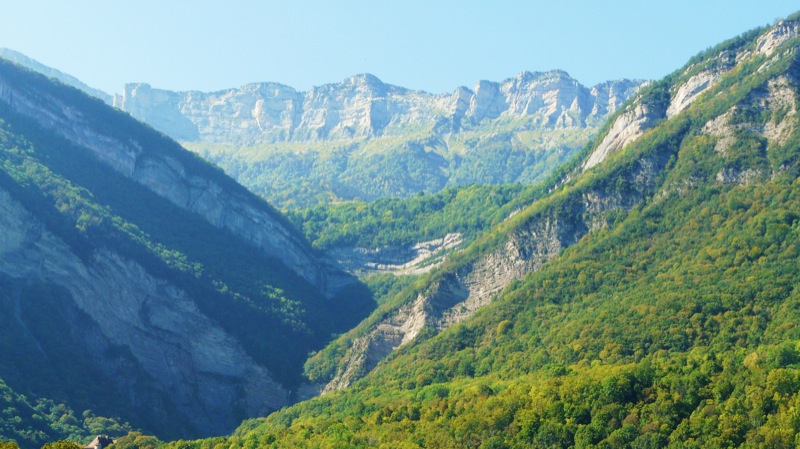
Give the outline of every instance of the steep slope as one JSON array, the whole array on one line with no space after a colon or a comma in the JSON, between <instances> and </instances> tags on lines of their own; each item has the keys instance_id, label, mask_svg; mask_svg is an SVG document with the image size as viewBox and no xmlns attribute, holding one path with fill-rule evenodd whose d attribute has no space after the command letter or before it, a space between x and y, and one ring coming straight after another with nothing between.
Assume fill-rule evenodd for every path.
<instances>
[{"instance_id":1,"label":"steep slope","mask_svg":"<svg viewBox=\"0 0 800 449\"><path fill-rule=\"evenodd\" d=\"M62 72L47 66L23 54L7 48L0 48L0 57L42 74L50 78L53 78L66 85L74 87L92 96L100 99L110 106L113 102L113 97L110 95L98 89L92 88L71 75Z\"/></svg>"},{"instance_id":2,"label":"steep slope","mask_svg":"<svg viewBox=\"0 0 800 449\"><path fill-rule=\"evenodd\" d=\"M408 342L355 385L244 425L230 438L197 442L194 447L304 446L477 447L794 447L800 434L797 412L800 401L800 283L800 213L800 18L796 15L770 28L757 30L702 53L683 68L642 92L619 116L649 110L645 126L629 120L631 140L602 151L620 118L616 118L565 175L554 181L551 193L517 214L409 292L403 305L422 322L404 321L401 311L382 310L368 339L355 338L350 355L361 342L379 349ZM687 82L710 70L717 78L685 104ZM451 323L494 290L496 299L457 326Z\"/></svg>"},{"instance_id":3,"label":"steep slope","mask_svg":"<svg viewBox=\"0 0 800 449\"><path fill-rule=\"evenodd\" d=\"M88 443L87 435L108 434L116 436L127 434L131 431L130 426L105 417L98 417L89 412L82 415L77 414L67 406L41 397L33 399L17 393L0 380L0 428L0 441L13 441L23 448L37 449L52 441L65 440Z\"/></svg>"},{"instance_id":4,"label":"steep slope","mask_svg":"<svg viewBox=\"0 0 800 449\"><path fill-rule=\"evenodd\" d=\"M436 333L469 316L504 288L560 254L588 233L611 226L631 210L664 193L666 174L674 165L681 142L691 133L703 134L703 139L715 139L718 154L730 159L728 164L714 173L712 182L725 184L744 185L774 177L769 162L775 174L783 170L780 153L790 151L795 127L796 95L792 74L792 52L765 55L757 50L768 46L773 52L778 45L765 43L777 36L787 39L793 37L792 26L780 25L788 32L767 34L756 40L754 36L746 35L715 49L716 53L696 58L684 69L646 89L637 100L619 112L595 144L587 148L586 157L567 174L554 177L552 183L560 186L548 197L516 215L434 273L417 290L406 292L394 302L383 306L368 320L310 360L306 370L314 382L328 382L325 391L344 387L370 370L395 349L414 340L418 335ZM716 95L726 95L704 108L701 116L692 118L667 112L688 108L691 102L684 93L709 71L714 71L716 82L704 86ZM599 170L602 160L626 146L616 136L627 134L640 136L627 142L638 142L638 156ZM643 141L642 121L648 129L660 126L670 132L652 133ZM767 147L773 148L770 161L749 153L756 151L766 152ZM641 111L651 111L635 120L629 118ZM687 186L697 181L687 176ZM569 189L564 188L563 182L571 183ZM701 99L697 91L692 100Z\"/></svg>"},{"instance_id":5,"label":"steep slope","mask_svg":"<svg viewBox=\"0 0 800 449\"><path fill-rule=\"evenodd\" d=\"M223 174L162 135L91 97L0 59L0 298L2 313L0 375L13 389L26 396L51 398L78 410L90 409L104 416L118 416L145 430L172 437L218 434L229 430L242 419L290 404L305 354L352 325L372 307L370 296L347 276L328 264L278 212Z\"/></svg>"},{"instance_id":6,"label":"steep slope","mask_svg":"<svg viewBox=\"0 0 800 449\"><path fill-rule=\"evenodd\" d=\"M461 87L451 94L436 95L389 85L369 74L354 76L340 83L320 86L303 93L276 83L251 84L241 88L211 93L163 91L144 84L127 84L122 95L115 96L115 105L179 140L190 149L215 162L250 189L281 205L309 205L331 198L368 200L388 196L409 196L421 191L436 192L449 185L513 183L531 183L542 179L588 140L602 121L636 91L641 82L624 80L603 83L591 88L584 87L561 70L542 73L524 72L500 83L480 81L473 90Z\"/></svg>"},{"instance_id":7,"label":"steep slope","mask_svg":"<svg viewBox=\"0 0 800 449\"><path fill-rule=\"evenodd\" d=\"M753 70L753 66L774 69L769 58L766 63L759 58L777 57L759 52L766 47L774 49L777 45L764 43L776 38L768 34L755 41L753 36L743 36L719 47L716 54L696 58L684 69L644 89L637 99L620 110L608 123L594 144L587 147L584 158L571 169L564 168L550 180L552 193L547 201L538 203L511 218L488 236L454 258L439 271L434 272L423 288L377 310L370 319L310 360L306 370L314 382L329 382L323 391L344 387L369 371L396 348L413 340L426 326L437 331L459 322L490 301L492 297L509 284L536 270L591 231L610 226L619 216L657 194L664 177L664 171L676 151L653 151L605 175L614 181L589 182L594 176L591 169L659 124L679 117L675 111L687 109L706 89L720 89L725 78L739 80L742 70ZM747 79L767 83L757 89L753 105L741 103L731 107L729 114L713 120L706 118L701 126L704 131L720 138L724 146L732 139L773 139L776 145L784 145L794 129L791 81L778 75L767 82L753 74ZM652 148L676 145L690 126L685 121L671 120L667 123L677 131L642 144ZM765 175L753 168L743 170L728 168L717 174L718 181L756 179ZM759 117L766 122L750 127L721 125L730 121L729 116L741 117L752 108L759 110L748 114ZM579 182L566 193L560 191L569 178ZM773 123L763 118L773 113L780 121ZM793 37L791 29L777 36L786 39ZM728 95L743 95L741 87ZM746 42L754 48L742 49ZM697 79L716 80L698 83Z\"/></svg>"}]
</instances>

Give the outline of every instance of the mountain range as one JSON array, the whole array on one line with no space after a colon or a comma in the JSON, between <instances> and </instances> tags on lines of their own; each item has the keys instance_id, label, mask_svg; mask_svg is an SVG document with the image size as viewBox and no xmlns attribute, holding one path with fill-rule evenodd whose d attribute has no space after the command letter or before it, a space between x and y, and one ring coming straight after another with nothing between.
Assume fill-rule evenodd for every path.
<instances>
[{"instance_id":1,"label":"mountain range","mask_svg":"<svg viewBox=\"0 0 800 449\"><path fill-rule=\"evenodd\" d=\"M370 74L356 75L341 82L315 87L304 93L277 83L257 83L218 92L174 92L154 88L144 83L126 85L122 94L114 96L114 105L181 142L184 146L215 163L248 188L281 207L307 206L332 200L373 200L380 197L406 197L422 192L435 193L446 187L469 184L532 183L540 180L577 151L591 137L608 114L618 109L641 86L641 81L619 80L586 88L563 71L523 72L502 82L479 81L472 90L462 86L450 94L434 94L386 84Z\"/></svg>"},{"instance_id":2,"label":"mountain range","mask_svg":"<svg viewBox=\"0 0 800 449\"><path fill-rule=\"evenodd\" d=\"M81 411L90 409L104 416L123 416L134 425L174 437L225 432L245 418L290 404L306 354L329 340L331 334L346 330L370 310L371 294L309 245L302 235L270 205L170 139L96 99L4 60L0 60L0 230L0 307L3 311L1 378L22 396L49 398Z\"/></svg>"},{"instance_id":3,"label":"mountain range","mask_svg":"<svg viewBox=\"0 0 800 449\"><path fill-rule=\"evenodd\" d=\"M0 313L0 388L4 390L0 435L28 447L94 430L116 432L119 447L207 448L298 447L520 448L525 447L794 447L800 437L800 244L800 13L749 32L700 53L667 77L651 83L628 82L630 98L611 107L610 94L575 96L568 107L548 87L517 102L509 92L536 92L535 86L564 86L564 72L531 75L447 97L410 92L364 76L301 94L273 84L215 94L169 93L138 85L115 102L161 98L150 111L201 142L182 142L207 157L216 149L238 159L241 151L273 161L275 148L323 159L344 142L360 160L407 144L418 124L418 142L433 142L419 154L451 154L427 149L476 138L474 149L507 155L508 146L481 144L575 130L588 139L565 163L541 173L542 181L526 186L452 186L435 194L294 210L291 222L258 196L156 130L86 94L6 61L0 61ZM357 278L341 269L355 253L327 251L336 242L418 243L410 256L399 249ZM428 125L424 98L438 98L453 107ZM162 443L133 429L167 439L225 434L242 422L230 436ZM400 261L422 255L424 261L409 268ZM225 133L250 140L227 146ZM383 248L360 250L367 259ZM325 107L305 105L308 98L318 99ZM299 203L313 204L319 191Z\"/></svg>"},{"instance_id":4,"label":"mountain range","mask_svg":"<svg viewBox=\"0 0 800 449\"><path fill-rule=\"evenodd\" d=\"M679 70L645 88L610 118L593 142L541 186L539 197L385 302L369 318L310 359L305 368L309 377L323 384L325 395L244 425L231 437L197 441L193 447L262 445L276 447L585 447L793 447L800 433L797 415L800 386L799 284L800 132L797 113L800 102L800 21L797 14L770 27L757 29L702 52Z\"/></svg>"},{"instance_id":5,"label":"mountain range","mask_svg":"<svg viewBox=\"0 0 800 449\"><path fill-rule=\"evenodd\" d=\"M127 83L120 94L110 95L92 88L72 77L11 50L1 49L4 57L83 91L131 114L217 165L248 188L281 208L295 208L346 200L372 200L384 197L407 197L423 192L434 193L451 186L517 183L532 184L545 179L548 173L571 158L596 132L607 116L615 111L641 87L642 80L616 80L585 87L562 70L522 73L501 82L481 80L471 89L463 86L448 94L435 94L387 84L370 74L355 75L338 83L317 86L304 93L278 83L251 83L240 88L211 92L188 91L176 92L154 88L145 83Z\"/></svg>"}]
</instances>

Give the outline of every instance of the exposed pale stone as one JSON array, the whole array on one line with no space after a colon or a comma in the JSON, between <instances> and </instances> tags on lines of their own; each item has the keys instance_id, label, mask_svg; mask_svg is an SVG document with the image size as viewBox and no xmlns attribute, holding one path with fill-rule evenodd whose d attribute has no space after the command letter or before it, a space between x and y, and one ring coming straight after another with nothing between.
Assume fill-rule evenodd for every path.
<instances>
[{"instance_id":1,"label":"exposed pale stone","mask_svg":"<svg viewBox=\"0 0 800 449\"><path fill-rule=\"evenodd\" d=\"M329 251L329 255L336 260L341 267L349 272L359 276L376 273L411 274L421 274L429 271L440 264L445 253L461 244L463 240L460 233L451 233L442 238L414 244L407 247L399 247L395 246L374 248L334 248Z\"/></svg>"},{"instance_id":2,"label":"exposed pale stone","mask_svg":"<svg viewBox=\"0 0 800 449\"><path fill-rule=\"evenodd\" d=\"M383 136L402 135L409 126L432 126L443 121L450 122L452 130L460 129L463 119L473 124L502 117L514 117L539 114L545 117L544 125L552 127L586 126L587 121L598 121L607 113L616 109L633 93L640 83L626 80L609 82L587 89L561 70L543 73L524 72L501 83L480 80L473 90L461 87L451 94L432 94L386 84L370 74L353 76L340 83L321 85L303 93L283 85L272 83L249 84L240 88L208 93L198 92L174 92L156 89L144 84L128 84L121 95L115 97L115 106L179 140L223 143L238 146L264 142L337 140Z\"/></svg>"},{"instance_id":3,"label":"exposed pale stone","mask_svg":"<svg viewBox=\"0 0 800 449\"><path fill-rule=\"evenodd\" d=\"M671 118L689 107L694 101L716 81L720 78L714 72L706 71L693 76L679 87L673 95L669 106L667 110L667 117Z\"/></svg>"},{"instance_id":4,"label":"exposed pale stone","mask_svg":"<svg viewBox=\"0 0 800 449\"><path fill-rule=\"evenodd\" d=\"M781 21L774 26L757 40L756 47L756 52L769 56L785 41L800 34L800 21Z\"/></svg>"},{"instance_id":5,"label":"exposed pale stone","mask_svg":"<svg viewBox=\"0 0 800 449\"><path fill-rule=\"evenodd\" d=\"M86 314L102 335L92 337L96 341L106 341L110 347L123 347L129 350L138 368L149 375L153 384L175 409L207 434L226 432L238 424L235 418L239 412L249 416L257 416L289 404L289 392L271 378L267 370L253 361L235 338L229 335L211 319L200 312L192 299L183 291L173 285L149 275L143 267L108 250L96 251L88 260L77 257L63 241L46 231L45 226L29 213L5 191L0 190L0 273L15 279L29 279L58 286L66 290L73 305ZM92 354L98 367L107 365L105 352ZM134 390L121 392L120 397L133 397L144 392L134 385ZM85 328L91 323L81 323Z\"/></svg>"},{"instance_id":6,"label":"exposed pale stone","mask_svg":"<svg viewBox=\"0 0 800 449\"><path fill-rule=\"evenodd\" d=\"M654 126L657 119L661 117L661 114L651 109L648 105L641 103L637 103L632 109L618 116L611 128L597 147L583 164L583 171L587 170L599 164L610 154L621 149L628 144L632 142L640 136L648 129Z\"/></svg>"}]
</instances>

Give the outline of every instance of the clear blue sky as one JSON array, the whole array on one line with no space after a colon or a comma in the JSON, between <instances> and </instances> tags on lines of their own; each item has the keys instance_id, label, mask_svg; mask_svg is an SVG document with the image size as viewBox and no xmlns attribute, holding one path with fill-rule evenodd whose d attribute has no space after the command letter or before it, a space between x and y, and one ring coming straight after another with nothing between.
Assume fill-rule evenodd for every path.
<instances>
[{"instance_id":1,"label":"clear blue sky","mask_svg":"<svg viewBox=\"0 0 800 449\"><path fill-rule=\"evenodd\" d=\"M540 71L561 68L586 85L617 78L659 78L684 64L689 57L706 48L755 27L771 23L800 8L798 0L683 0L661 1L599 0L513 1L441 0L266 1L224 0L84 0L4 1L0 15L0 46L14 49L110 93L119 92L125 82L149 82L152 86L175 90L218 90L257 81L276 81L304 90L314 85L339 81L353 74L369 72L392 84L439 93L464 85L471 87L478 79L503 80L523 70Z\"/></svg>"}]
</instances>

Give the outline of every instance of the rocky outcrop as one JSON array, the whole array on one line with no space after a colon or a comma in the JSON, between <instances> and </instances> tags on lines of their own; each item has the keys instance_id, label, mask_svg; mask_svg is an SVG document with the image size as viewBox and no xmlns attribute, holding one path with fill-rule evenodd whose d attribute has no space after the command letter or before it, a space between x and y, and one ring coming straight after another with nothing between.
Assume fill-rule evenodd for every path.
<instances>
[{"instance_id":1,"label":"rocky outcrop","mask_svg":"<svg viewBox=\"0 0 800 449\"><path fill-rule=\"evenodd\" d=\"M671 118L686 109L696 100L698 96L711 86L715 81L719 79L719 74L711 71L705 71L691 77L677 89L671 100L670 104L666 112L667 118Z\"/></svg>"},{"instance_id":2,"label":"rocky outcrop","mask_svg":"<svg viewBox=\"0 0 800 449\"><path fill-rule=\"evenodd\" d=\"M633 105L629 110L618 116L605 136L582 165L584 171L589 169L601 163L608 155L621 149L641 136L646 130L651 128L657 124L658 120L663 118L665 112L644 103L638 102Z\"/></svg>"},{"instance_id":3,"label":"rocky outcrop","mask_svg":"<svg viewBox=\"0 0 800 449\"><path fill-rule=\"evenodd\" d=\"M653 127L662 120L671 118L686 110L703 94L716 85L721 78L740 63L752 57L752 52L743 47L735 50L725 50L703 61L700 66L693 64L685 67L674 85L670 86L668 107L663 111L663 104L649 104L640 99L634 102L629 109L617 117L609 130L602 138L589 157L582 165L584 171L596 166L610 154L619 150L639 137L648 129ZM800 34L800 21L782 21L771 28L756 40L756 54L771 56L779 46L791 38ZM722 146L726 145L724 138Z\"/></svg>"},{"instance_id":4,"label":"rocky outcrop","mask_svg":"<svg viewBox=\"0 0 800 449\"><path fill-rule=\"evenodd\" d=\"M726 154L727 150L735 140L734 136L735 130L745 130L767 139L771 143L778 146L786 144L794 128L794 119L797 114L797 94L792 85L794 83L785 76L780 76L768 81L766 87L755 91L732 109L709 121L703 128L704 132L717 138L715 149L722 154ZM769 119L762 123L755 123L751 121L732 123L732 117L742 110L758 110L761 115L768 115Z\"/></svg>"},{"instance_id":5,"label":"rocky outcrop","mask_svg":"<svg viewBox=\"0 0 800 449\"><path fill-rule=\"evenodd\" d=\"M604 115L617 109L636 89L641 82L624 80L604 83L590 88L583 87L562 70L543 73L524 72L501 83L486 81L479 81L473 90L461 87L451 94L436 95L386 84L370 74L353 76L340 83L323 85L302 93L277 83L259 83L219 92L172 92L153 88L145 84L128 84L121 95L115 96L114 105L179 140L244 145L262 142L342 140L390 135L403 135L410 126L415 129L449 123L448 131L457 130L464 126L502 117L541 116L542 127L583 127L589 122L599 122Z\"/></svg>"},{"instance_id":6,"label":"rocky outcrop","mask_svg":"<svg viewBox=\"0 0 800 449\"><path fill-rule=\"evenodd\" d=\"M149 274L143 267L107 249L95 251L89 258L76 256L65 243L47 231L42 224L7 192L0 190L0 274L24 282L37 282L55 286L67 292L71 304L60 304L62 308L75 307L89 320L80 324L89 337L87 346L95 349L84 353L98 369L100 374L120 384L119 398L149 409L153 423L166 418L169 413L177 413L196 425L193 434L220 434L231 430L243 417L262 415L287 404L289 398L288 391L272 379L270 373L251 359L236 339L228 334L210 318L202 314L184 291ZM128 366L124 375L112 370L118 357ZM152 386L162 403L143 398L148 395L146 386ZM41 353L30 356L48 359L54 354ZM147 379L134 380L136 371L144 373Z\"/></svg>"},{"instance_id":7,"label":"rocky outcrop","mask_svg":"<svg viewBox=\"0 0 800 449\"><path fill-rule=\"evenodd\" d=\"M218 92L173 92L155 89L143 84L128 84L114 105L184 143L186 147L217 164L240 183L282 207L303 207L332 199L369 201L382 197L407 197L421 192L434 193L450 185L538 182L585 144L604 119L635 93L641 82L624 80L603 83L591 88L584 87L561 70L542 73L524 72L503 82L479 81L472 90L463 86L448 94L435 94L389 85L368 74L353 76L339 83L317 86L304 93L276 83L258 83Z\"/></svg>"},{"instance_id":8,"label":"rocky outcrop","mask_svg":"<svg viewBox=\"0 0 800 449\"><path fill-rule=\"evenodd\" d=\"M780 147L786 144L794 131L796 124L798 95L792 81L787 76L779 76L768 81L765 87L756 89L741 102L728 111L707 122L703 128L703 132L716 138L715 150L726 157L732 146L738 141L737 132L754 135L766 140L768 146ZM763 180L774 174L767 170L761 169L734 167L729 166L720 170L715 177L717 182L727 184L746 185ZM734 118L748 115L752 117L770 117L762 122ZM746 111L758 111L758 114L747 114Z\"/></svg>"},{"instance_id":9,"label":"rocky outcrop","mask_svg":"<svg viewBox=\"0 0 800 449\"><path fill-rule=\"evenodd\" d=\"M494 249L454 269L438 274L434 283L418 295L414 301L399 308L355 339L336 373L322 391L327 392L345 387L374 368L378 362L394 350L413 341L426 325L439 332L472 316L478 309L487 304L501 291L514 281L523 279L527 273L539 270L543 264L556 257L566 248L574 244L590 231L607 226L615 213L628 211L657 190L657 174L667 163L670 153L655 153L643 157L617 176L625 180L624 190L600 184L583 190L575 189L569 197L553 201L540 212L527 217L512 215L506 220L515 221L503 242Z\"/></svg>"},{"instance_id":10,"label":"rocky outcrop","mask_svg":"<svg viewBox=\"0 0 800 449\"><path fill-rule=\"evenodd\" d=\"M325 265L298 233L283 220L265 203L234 183L203 174L197 167L202 162L178 158L180 147L159 137L146 141L124 138L102 131L77 109L66 101L43 92L34 92L15 82L13 76L0 74L0 100L17 113L34 120L41 126L58 134L76 145L88 150L99 160L125 176L134 180L180 207L200 215L217 228L225 229L241 237L269 256L278 258L310 283L329 294L329 286L340 283L341 279L328 279L332 277L340 277L337 271Z\"/></svg>"},{"instance_id":11,"label":"rocky outcrop","mask_svg":"<svg viewBox=\"0 0 800 449\"><path fill-rule=\"evenodd\" d=\"M800 34L800 21L780 21L775 25L766 33L759 37L756 43L756 52L769 56L773 54L776 49L783 43L792 38Z\"/></svg>"},{"instance_id":12,"label":"rocky outcrop","mask_svg":"<svg viewBox=\"0 0 800 449\"><path fill-rule=\"evenodd\" d=\"M358 276L379 273L408 274L420 274L432 270L442 262L445 253L460 245L463 241L461 234L457 233L451 233L441 238L406 246L390 246L374 248L364 248L360 247L350 248L333 248L327 252L344 270Z\"/></svg>"}]
</instances>

